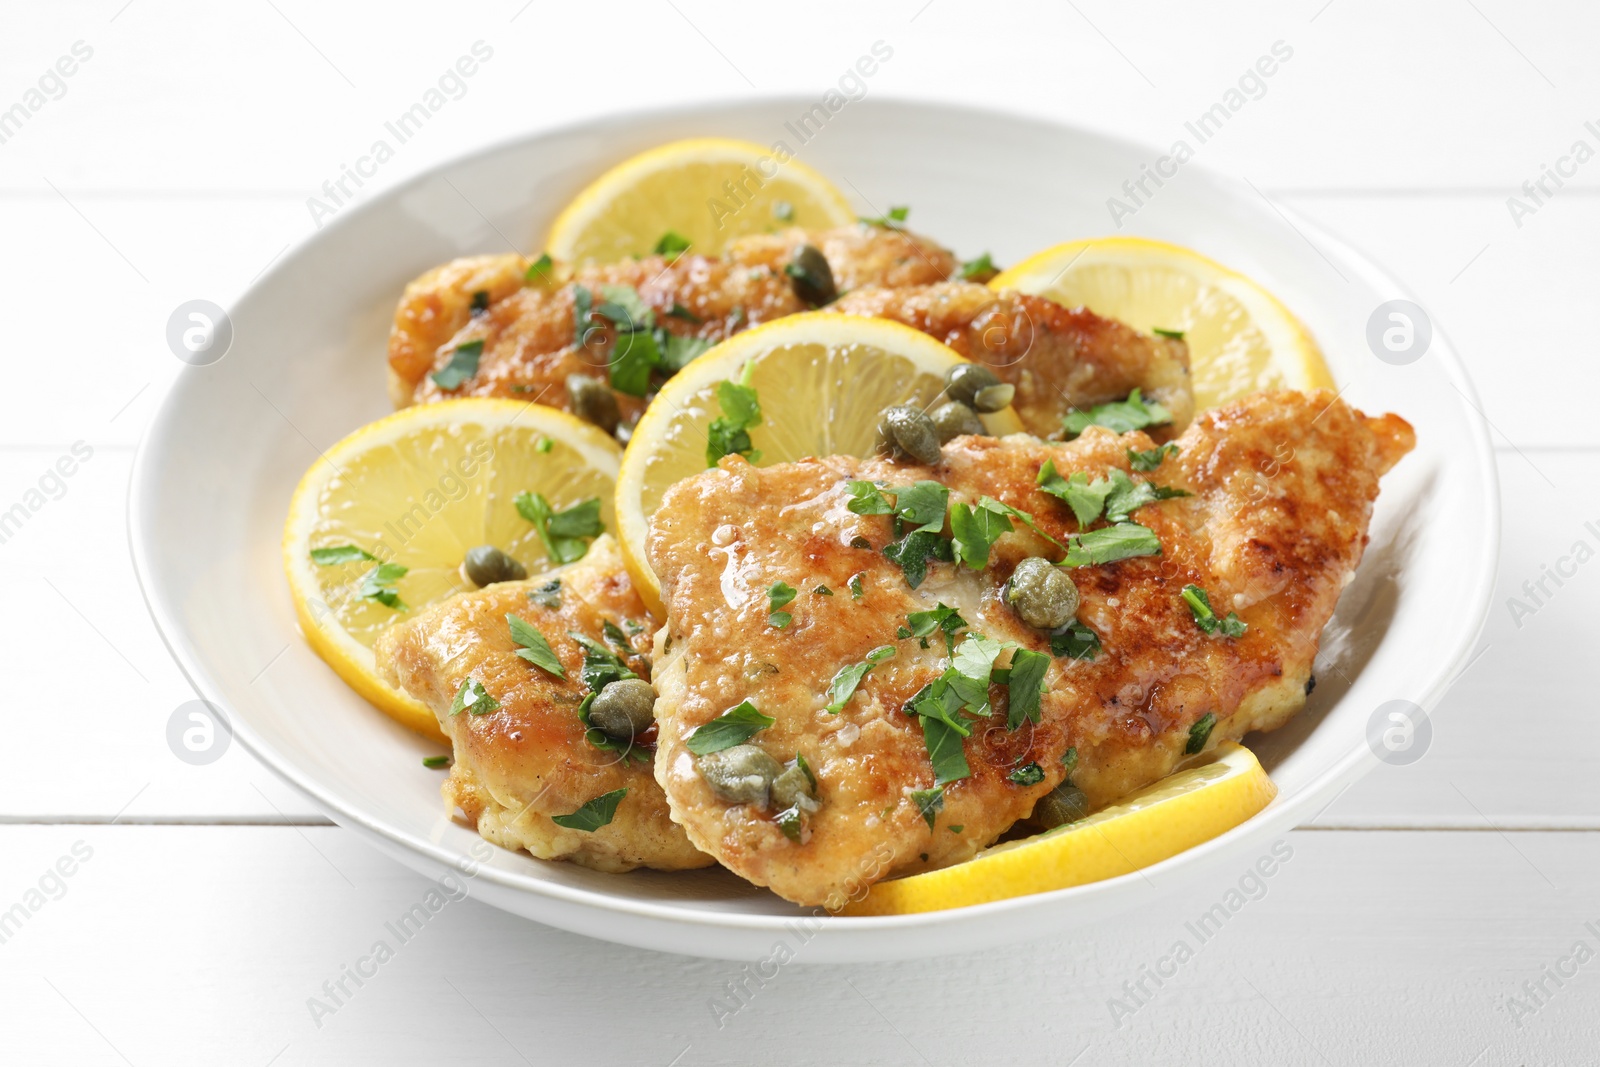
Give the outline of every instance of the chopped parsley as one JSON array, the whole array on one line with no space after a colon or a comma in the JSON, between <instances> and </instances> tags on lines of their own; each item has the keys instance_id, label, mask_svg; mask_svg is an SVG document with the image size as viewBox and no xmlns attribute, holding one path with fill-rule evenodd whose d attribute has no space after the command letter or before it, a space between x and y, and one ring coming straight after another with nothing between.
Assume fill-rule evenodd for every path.
<instances>
[{"instance_id":1,"label":"chopped parsley","mask_svg":"<svg viewBox=\"0 0 1600 1067\"><path fill-rule=\"evenodd\" d=\"M655 254L675 258L690 248L691 242L675 231L668 230L657 242L653 250Z\"/></svg>"},{"instance_id":2,"label":"chopped parsley","mask_svg":"<svg viewBox=\"0 0 1600 1067\"><path fill-rule=\"evenodd\" d=\"M915 590L925 578L929 560L949 562L954 559L951 542L936 533L915 529L900 539L884 547L883 554L902 569L908 585Z\"/></svg>"},{"instance_id":3,"label":"chopped parsley","mask_svg":"<svg viewBox=\"0 0 1600 1067\"><path fill-rule=\"evenodd\" d=\"M557 678L566 678L564 667L544 636L538 629L515 614L508 613L505 617L514 643L520 646L515 654Z\"/></svg>"},{"instance_id":4,"label":"chopped parsley","mask_svg":"<svg viewBox=\"0 0 1600 1067\"><path fill-rule=\"evenodd\" d=\"M1135 388L1125 400L1096 405L1086 410L1073 410L1063 418L1063 426L1069 438L1076 437L1090 426L1102 426L1119 434L1170 422L1172 418L1170 412L1158 403L1145 403L1142 399L1141 389Z\"/></svg>"},{"instance_id":5,"label":"chopped parsley","mask_svg":"<svg viewBox=\"0 0 1600 1067\"><path fill-rule=\"evenodd\" d=\"M611 682L637 677L612 650L584 635L569 631L568 635L584 649L584 657L581 675L584 685L593 693L597 693Z\"/></svg>"},{"instance_id":6,"label":"chopped parsley","mask_svg":"<svg viewBox=\"0 0 1600 1067\"><path fill-rule=\"evenodd\" d=\"M1215 713L1207 712L1190 727L1188 740L1185 747L1185 755L1194 755L1203 751L1216 722Z\"/></svg>"},{"instance_id":7,"label":"chopped parsley","mask_svg":"<svg viewBox=\"0 0 1600 1067\"><path fill-rule=\"evenodd\" d=\"M1185 332L1181 330L1174 330L1159 328L1153 328L1153 334L1170 339L1183 340L1185 336Z\"/></svg>"},{"instance_id":8,"label":"chopped parsley","mask_svg":"<svg viewBox=\"0 0 1600 1067\"><path fill-rule=\"evenodd\" d=\"M1071 536L1066 557L1062 562L1062 566L1073 567L1099 565L1136 557L1161 555L1161 543L1153 530L1136 523L1123 522L1116 525Z\"/></svg>"},{"instance_id":9,"label":"chopped parsley","mask_svg":"<svg viewBox=\"0 0 1600 1067\"><path fill-rule=\"evenodd\" d=\"M670 317L676 318L697 325L702 323L703 319L681 303L674 301L671 307L665 314Z\"/></svg>"},{"instance_id":10,"label":"chopped parsley","mask_svg":"<svg viewBox=\"0 0 1600 1067\"><path fill-rule=\"evenodd\" d=\"M772 585L768 591L769 608L768 625L781 629L792 623L792 615L788 612L778 610L793 601L798 592L795 588L780 580Z\"/></svg>"},{"instance_id":11,"label":"chopped parsley","mask_svg":"<svg viewBox=\"0 0 1600 1067\"><path fill-rule=\"evenodd\" d=\"M937 816L944 808L944 791L941 785L931 789L915 790L910 793L910 798L931 831L934 827Z\"/></svg>"},{"instance_id":12,"label":"chopped parsley","mask_svg":"<svg viewBox=\"0 0 1600 1067\"><path fill-rule=\"evenodd\" d=\"M599 536L605 529L600 517L601 501L597 496L561 511L555 511L542 494L526 491L517 494L513 501L519 514L533 525L549 557L559 563L566 564L582 558L587 552L589 539Z\"/></svg>"},{"instance_id":13,"label":"chopped parsley","mask_svg":"<svg viewBox=\"0 0 1600 1067\"><path fill-rule=\"evenodd\" d=\"M712 347L712 342L700 338L673 334L658 328L656 332L661 367L669 373L676 373Z\"/></svg>"},{"instance_id":14,"label":"chopped parsley","mask_svg":"<svg viewBox=\"0 0 1600 1067\"><path fill-rule=\"evenodd\" d=\"M489 694L483 685L475 679L468 677L461 684L452 702L449 714L454 716L465 710L474 715L488 714L499 708L499 701Z\"/></svg>"},{"instance_id":15,"label":"chopped parsley","mask_svg":"<svg viewBox=\"0 0 1600 1067\"><path fill-rule=\"evenodd\" d=\"M1113 523L1123 523L1134 510L1147 504L1163 500L1190 496L1187 490L1158 486L1146 481L1136 482L1118 468L1112 468L1108 473L1112 488L1105 505L1107 520Z\"/></svg>"},{"instance_id":16,"label":"chopped parsley","mask_svg":"<svg viewBox=\"0 0 1600 1067\"><path fill-rule=\"evenodd\" d=\"M573 284L574 317L574 345L581 348L587 345L587 334L591 321L591 310L593 303L593 295L588 288L580 284Z\"/></svg>"},{"instance_id":17,"label":"chopped parsley","mask_svg":"<svg viewBox=\"0 0 1600 1067\"><path fill-rule=\"evenodd\" d=\"M542 435L536 439L534 447L536 453L543 454L549 454L553 449L553 440L546 436Z\"/></svg>"},{"instance_id":18,"label":"chopped parsley","mask_svg":"<svg viewBox=\"0 0 1600 1067\"><path fill-rule=\"evenodd\" d=\"M630 656L635 653L627 634L610 619L604 619L602 629L603 637L624 656Z\"/></svg>"},{"instance_id":19,"label":"chopped parsley","mask_svg":"<svg viewBox=\"0 0 1600 1067\"><path fill-rule=\"evenodd\" d=\"M619 392L640 397L648 394L651 374L663 361L660 345L654 332L655 314L634 287L625 285L606 285L600 287L605 302L593 307L593 313L611 321L618 331L609 362L610 385Z\"/></svg>"},{"instance_id":20,"label":"chopped parsley","mask_svg":"<svg viewBox=\"0 0 1600 1067\"><path fill-rule=\"evenodd\" d=\"M1045 779L1045 773L1038 763L1031 762L1009 773L1007 779L1015 784L1022 786L1030 786L1038 784Z\"/></svg>"},{"instance_id":21,"label":"chopped parsley","mask_svg":"<svg viewBox=\"0 0 1600 1067\"><path fill-rule=\"evenodd\" d=\"M980 570L987 565L992 545L1004 534L1012 531L1013 526L1007 513L992 506L993 502L986 499L975 508L963 503L951 504L949 512L953 554L956 559L971 569Z\"/></svg>"},{"instance_id":22,"label":"chopped parsley","mask_svg":"<svg viewBox=\"0 0 1600 1067\"><path fill-rule=\"evenodd\" d=\"M473 293L471 300L470 311L475 315L487 309L489 302L489 295L487 290L480 290Z\"/></svg>"},{"instance_id":23,"label":"chopped parsley","mask_svg":"<svg viewBox=\"0 0 1600 1067\"><path fill-rule=\"evenodd\" d=\"M1040 721L1040 702L1046 687L1046 675L1051 659L1045 654L1025 649L1017 649L1013 654L1008 680L1009 696L1007 726L1010 730L1018 729L1024 721L1036 724Z\"/></svg>"},{"instance_id":24,"label":"chopped parsley","mask_svg":"<svg viewBox=\"0 0 1600 1067\"><path fill-rule=\"evenodd\" d=\"M819 585L812 591L814 595L830 597L834 595L833 591L826 585Z\"/></svg>"},{"instance_id":25,"label":"chopped parsley","mask_svg":"<svg viewBox=\"0 0 1600 1067\"><path fill-rule=\"evenodd\" d=\"M735 454L743 455L752 463L759 461L761 453L753 448L748 431L751 427L761 425L763 420L759 398L755 389L749 383L755 364L750 362L745 365L738 382L730 380L721 382L718 387L718 401L723 414L711 422L707 431L708 442L706 451L707 467L714 467L725 456Z\"/></svg>"},{"instance_id":26,"label":"chopped parsley","mask_svg":"<svg viewBox=\"0 0 1600 1067\"><path fill-rule=\"evenodd\" d=\"M655 324L655 313L632 285L604 285L599 287L605 301L593 307L593 313L611 321L619 331L632 332L650 330Z\"/></svg>"},{"instance_id":27,"label":"chopped parsley","mask_svg":"<svg viewBox=\"0 0 1600 1067\"><path fill-rule=\"evenodd\" d=\"M1198 627L1207 634L1219 633L1228 638L1240 638L1247 630L1247 624L1234 612L1230 611L1226 617L1218 617L1212 607L1206 590L1194 584L1187 584L1181 592L1182 598L1188 606Z\"/></svg>"},{"instance_id":28,"label":"chopped parsley","mask_svg":"<svg viewBox=\"0 0 1600 1067\"><path fill-rule=\"evenodd\" d=\"M1180 450L1178 444L1168 443L1151 450L1140 451L1131 449L1126 450L1130 465L1133 470L1141 472L1147 472L1155 470L1166 457L1177 455Z\"/></svg>"},{"instance_id":29,"label":"chopped parsley","mask_svg":"<svg viewBox=\"0 0 1600 1067\"><path fill-rule=\"evenodd\" d=\"M959 835L964 831L964 824L952 824L947 826L947 828L951 833Z\"/></svg>"},{"instance_id":30,"label":"chopped parsley","mask_svg":"<svg viewBox=\"0 0 1600 1067\"><path fill-rule=\"evenodd\" d=\"M897 230L902 228L901 224L908 218L910 208L906 206L891 206L886 215L877 217L860 217L859 221L868 225Z\"/></svg>"},{"instance_id":31,"label":"chopped parsley","mask_svg":"<svg viewBox=\"0 0 1600 1067\"><path fill-rule=\"evenodd\" d=\"M436 755L422 758L422 765L427 768L432 769L438 769L448 766L450 762L450 756Z\"/></svg>"},{"instance_id":32,"label":"chopped parsley","mask_svg":"<svg viewBox=\"0 0 1600 1067\"><path fill-rule=\"evenodd\" d=\"M924 531L935 534L940 533L944 526L949 489L940 483L930 480L922 480L907 488L889 488L888 491L897 495L893 514L916 531Z\"/></svg>"},{"instance_id":33,"label":"chopped parsley","mask_svg":"<svg viewBox=\"0 0 1600 1067\"><path fill-rule=\"evenodd\" d=\"M1078 754L1076 746L1071 746L1062 756L1060 762L1069 781L1077 766L1078 762Z\"/></svg>"},{"instance_id":34,"label":"chopped parsley","mask_svg":"<svg viewBox=\"0 0 1600 1067\"><path fill-rule=\"evenodd\" d=\"M864 596L864 591L861 574L858 573L851 576L847 584L853 599L859 600Z\"/></svg>"},{"instance_id":35,"label":"chopped parsley","mask_svg":"<svg viewBox=\"0 0 1600 1067\"><path fill-rule=\"evenodd\" d=\"M1073 472L1068 478L1064 478L1056 471L1053 460L1046 460L1040 469L1036 482L1042 491L1061 500L1068 505L1081 527L1086 527L1095 521L1104 509L1106 499L1112 489L1111 482L1103 478L1091 483L1086 472Z\"/></svg>"},{"instance_id":36,"label":"chopped parsley","mask_svg":"<svg viewBox=\"0 0 1600 1067\"><path fill-rule=\"evenodd\" d=\"M880 663L895 656L895 649L888 644L872 649L863 661L843 666L833 677L828 692L830 700L824 709L831 714L836 714L843 710L868 672Z\"/></svg>"},{"instance_id":37,"label":"chopped parsley","mask_svg":"<svg viewBox=\"0 0 1600 1067\"><path fill-rule=\"evenodd\" d=\"M363 599L370 599L392 609L402 611L409 610L398 594L396 583L408 573L408 568L401 564L385 562L379 565L364 575L357 590L357 595Z\"/></svg>"},{"instance_id":38,"label":"chopped parsley","mask_svg":"<svg viewBox=\"0 0 1600 1067\"><path fill-rule=\"evenodd\" d=\"M799 844L802 838L803 819L798 807L790 807L774 815L774 820L780 829L790 841Z\"/></svg>"},{"instance_id":39,"label":"chopped parsley","mask_svg":"<svg viewBox=\"0 0 1600 1067\"><path fill-rule=\"evenodd\" d=\"M906 616L909 625L906 629L908 636L926 637L938 630L949 636L954 634L968 625L955 608L949 607L941 602L933 609L911 613Z\"/></svg>"},{"instance_id":40,"label":"chopped parsley","mask_svg":"<svg viewBox=\"0 0 1600 1067\"><path fill-rule=\"evenodd\" d=\"M527 598L538 606L553 610L560 609L561 582L559 578L555 578L527 592Z\"/></svg>"},{"instance_id":41,"label":"chopped parsley","mask_svg":"<svg viewBox=\"0 0 1600 1067\"><path fill-rule=\"evenodd\" d=\"M737 706L692 731L686 741L686 746L691 753L701 756L725 750L744 743L761 730L773 725L776 720L761 713L747 698Z\"/></svg>"},{"instance_id":42,"label":"chopped parsley","mask_svg":"<svg viewBox=\"0 0 1600 1067\"><path fill-rule=\"evenodd\" d=\"M528 266L524 276L525 282L529 284L549 284L554 281L554 271L552 257L546 252Z\"/></svg>"},{"instance_id":43,"label":"chopped parsley","mask_svg":"<svg viewBox=\"0 0 1600 1067\"><path fill-rule=\"evenodd\" d=\"M1050 636L1051 652L1053 656L1085 661L1091 661L1096 658L1101 648L1101 643L1097 633L1076 619L1062 630Z\"/></svg>"},{"instance_id":44,"label":"chopped parsley","mask_svg":"<svg viewBox=\"0 0 1600 1067\"><path fill-rule=\"evenodd\" d=\"M851 512L862 515L893 514L894 508L876 485L871 482L863 480L849 480L846 485L851 498L846 505Z\"/></svg>"},{"instance_id":45,"label":"chopped parsley","mask_svg":"<svg viewBox=\"0 0 1600 1067\"><path fill-rule=\"evenodd\" d=\"M550 820L557 825L565 828L588 832L592 832L610 824L619 805L629 790L625 787L601 795L587 802L571 814L552 816Z\"/></svg>"},{"instance_id":46,"label":"chopped parsley","mask_svg":"<svg viewBox=\"0 0 1600 1067\"><path fill-rule=\"evenodd\" d=\"M324 566L362 561L377 561L375 556L353 544L312 549L310 553L311 560L317 565Z\"/></svg>"},{"instance_id":47,"label":"chopped parsley","mask_svg":"<svg viewBox=\"0 0 1600 1067\"><path fill-rule=\"evenodd\" d=\"M993 263L990 253L986 252L973 260L965 261L961 264L959 275L963 280L987 280L987 276L996 273L997 269Z\"/></svg>"},{"instance_id":48,"label":"chopped parsley","mask_svg":"<svg viewBox=\"0 0 1600 1067\"><path fill-rule=\"evenodd\" d=\"M432 373L430 377L441 390L454 391L477 373L484 343L481 339L462 343L452 352L449 362L441 369Z\"/></svg>"},{"instance_id":49,"label":"chopped parsley","mask_svg":"<svg viewBox=\"0 0 1600 1067\"><path fill-rule=\"evenodd\" d=\"M777 220L784 222L791 222L794 218L794 209L792 203L784 200L776 200L772 205L772 213Z\"/></svg>"}]
</instances>

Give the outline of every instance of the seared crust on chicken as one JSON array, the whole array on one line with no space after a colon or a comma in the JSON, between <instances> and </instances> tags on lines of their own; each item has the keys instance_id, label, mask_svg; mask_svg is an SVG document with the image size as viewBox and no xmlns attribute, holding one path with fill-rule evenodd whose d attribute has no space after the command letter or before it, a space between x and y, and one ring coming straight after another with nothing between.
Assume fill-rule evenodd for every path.
<instances>
[{"instance_id":1,"label":"seared crust on chicken","mask_svg":"<svg viewBox=\"0 0 1600 1067\"><path fill-rule=\"evenodd\" d=\"M578 345L574 324L574 285L585 286L599 303L602 285L632 286L654 311L657 323L671 333L716 342L747 327L806 309L784 269L797 249L809 242L823 252L838 292L867 285L894 287L943 281L956 270L953 254L930 241L904 231L861 224L812 233L800 229L743 238L717 258L687 253L672 259L659 256L579 268L564 285L524 284L528 261L516 255L470 257L431 270L408 285L397 309L389 345L391 398L397 407L458 396L512 396L568 410L566 379L575 372L605 378L616 328L604 318L593 317L585 345ZM457 345L477 340L484 342L476 373L455 390L443 391L428 375L447 364ZM623 424L635 422L646 400L618 393Z\"/></svg>"},{"instance_id":2,"label":"seared crust on chicken","mask_svg":"<svg viewBox=\"0 0 1600 1067\"><path fill-rule=\"evenodd\" d=\"M605 643L604 622L636 631L628 664L640 677L649 678L648 642L655 625L630 582L614 541L602 536L580 562L527 581L501 583L452 598L388 629L374 649L382 676L432 708L454 747L454 764L442 790L448 809L459 808L486 841L546 859L564 859L602 871L621 872L641 866L673 871L708 866L714 861L694 848L669 817L665 799L652 776L647 746L625 754L591 746L577 711L585 692L581 677L583 652L569 631ZM517 656L506 616L515 613L540 631L562 663L567 678L561 679ZM550 817L570 814L597 797L622 787L628 790L610 823L591 832L560 827ZM500 705L488 714L449 713L457 692L468 677L479 682ZM527 595L555 577L560 578L559 607L542 607Z\"/></svg>"},{"instance_id":3,"label":"seared crust on chicken","mask_svg":"<svg viewBox=\"0 0 1600 1067\"><path fill-rule=\"evenodd\" d=\"M1189 424L1194 413L1187 344L1181 339L1145 334L1082 308L1069 309L1042 297L1010 291L996 292L974 282L957 282L897 288L869 287L847 293L829 309L843 313L889 318L931 335L967 358L986 365L1000 378L1017 386L1012 407L1030 433L1043 437L1060 434L1062 416L1071 408L1083 409L1127 397L1134 388L1142 388L1144 399L1159 402L1172 414L1172 423L1150 430L1158 440L1174 436Z\"/></svg>"},{"instance_id":4,"label":"seared crust on chicken","mask_svg":"<svg viewBox=\"0 0 1600 1067\"><path fill-rule=\"evenodd\" d=\"M1362 555L1379 477L1414 445L1411 427L1396 416L1366 417L1328 393L1256 395L1203 414L1178 441L1181 450L1147 474L1131 472L1129 450L1152 449L1150 437L1092 428L1070 444L960 436L933 467L834 456L757 470L736 456L670 489L655 516L647 548L668 608L656 662L658 748L654 771L690 841L745 878L800 904L836 906L873 879L954 864L994 841L1067 775L1061 757L1076 747L1074 782L1097 808L1172 772L1184 759L1191 728L1209 712L1217 719L1205 747L1281 725L1303 705L1320 633ZM946 644L936 632L927 647L896 635L910 612L954 606L972 632L1049 655L1049 636L1024 624L1000 595L1010 572L1027 556L1061 557L1052 543L1021 527L998 538L983 570L934 561L917 589L882 550L895 537L891 517L848 511L852 478L900 486L931 478L951 488L951 504L989 496L1032 515L1039 528L1061 541L1081 531L1067 505L1040 490L1036 476L1047 459L1063 477L1116 471L1193 495L1144 505L1131 516L1158 536L1162 554L1067 570L1082 597L1077 616L1103 644L1094 659L1051 658L1037 724L1007 730L1008 688L990 685L991 717L976 719L963 749L972 774L948 783L931 828L911 793L936 785L924 736L906 704L947 667ZM746 700L777 721L750 740L780 762L803 754L816 774L820 806L796 842L784 835L771 810L720 800L702 777L686 741L694 730ZM873 668L838 715L824 710L834 673L885 644L897 654ZM1191 582L1207 590L1218 615L1236 611L1249 628L1237 639L1202 631L1180 593ZM767 591L780 580L799 590L785 628L771 626ZM1044 773L1036 784L1015 784L1007 774L1034 762ZM859 577L861 599L849 595L852 576Z\"/></svg>"}]
</instances>

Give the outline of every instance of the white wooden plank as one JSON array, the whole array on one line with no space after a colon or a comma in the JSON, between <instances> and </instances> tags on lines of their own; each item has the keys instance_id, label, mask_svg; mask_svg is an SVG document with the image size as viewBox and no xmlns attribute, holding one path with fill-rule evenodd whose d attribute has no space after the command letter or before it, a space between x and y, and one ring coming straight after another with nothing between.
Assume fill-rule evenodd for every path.
<instances>
[{"instance_id":1,"label":"white wooden plank","mask_svg":"<svg viewBox=\"0 0 1600 1067\"><path fill-rule=\"evenodd\" d=\"M432 1063L738 1064L780 1062L881 1065L1005 1062L1100 1064L1371 1063L1494 1065L1589 1062L1596 1035L1594 1009L1600 963L1562 964L1578 942L1600 948L1600 833L1291 833L1264 879L1243 856L1236 870L1168 894L1142 892L1133 912L1080 933L958 957L854 967L806 965L803 947L734 1013L716 1011L745 965L642 952L558 932L466 900L447 904L403 945L385 925L422 900L429 885L335 828L9 827L0 829L0 906L20 901L73 845L92 851L3 945L0 992L8 1006L7 1056L27 1064L309 1064L361 1062ZM348 979L336 1006L323 990L383 940L394 954L358 987ZM1197 933L1199 919L1217 904L1229 916ZM1536 1009L1522 986L1543 980L1548 993ZM1569 974L1559 988L1543 972L1561 965ZM310 997L337 1008L313 1019ZM1181 940L1191 954L1181 965L1170 955Z\"/></svg>"},{"instance_id":2,"label":"white wooden plank","mask_svg":"<svg viewBox=\"0 0 1600 1067\"><path fill-rule=\"evenodd\" d=\"M1259 185L1506 188L1534 175L1581 134L1600 81L1585 49L1600 27L1600 11L1573 3L1528 10L1503 0L1467 5L1438 0L1401 6L1368 0L1273 5L1257 0L1223 5L1016 2L981 20L947 0L866 11L847 0L818 0L803 17L760 18L732 0L616 4L602 49L588 48L593 22L582 5L526 7L516 0L452 12L448 20L420 1L389 6L386 18L294 0L222 10L199 3L33 5L12 13L0 52L7 105L80 39L95 53L5 146L0 181L6 188L47 189L46 183L106 189L313 189L381 135L382 123L410 106L478 39L495 53L391 168L395 177L502 135L617 110L751 92L819 95L876 39L897 50L868 92L1028 110L1166 147L1281 39L1294 54L1201 150L1208 165L1247 174Z\"/></svg>"}]
</instances>

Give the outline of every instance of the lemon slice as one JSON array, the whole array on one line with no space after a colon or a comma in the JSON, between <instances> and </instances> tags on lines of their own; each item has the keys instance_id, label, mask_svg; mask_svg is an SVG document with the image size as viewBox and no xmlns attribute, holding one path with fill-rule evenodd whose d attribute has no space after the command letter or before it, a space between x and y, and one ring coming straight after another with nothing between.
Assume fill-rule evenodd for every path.
<instances>
[{"instance_id":1,"label":"lemon slice","mask_svg":"<svg viewBox=\"0 0 1600 1067\"><path fill-rule=\"evenodd\" d=\"M1028 839L999 844L960 865L877 884L845 913L852 915L910 914L955 908L1070 887L1124 875L1151 865L1219 835L1255 815L1271 801L1278 791L1249 750L1232 743L1219 746L1213 761L1177 772L1117 803L1080 820Z\"/></svg>"},{"instance_id":2,"label":"lemon slice","mask_svg":"<svg viewBox=\"0 0 1600 1067\"><path fill-rule=\"evenodd\" d=\"M1182 332L1189 347L1197 411L1262 390L1330 388L1335 384L1317 347L1304 327L1282 303L1251 280L1187 248L1142 238L1116 237L1070 242L1047 249L994 277L989 286L1043 296L1069 307L1080 306L1148 333L1156 329Z\"/></svg>"},{"instance_id":3,"label":"lemon slice","mask_svg":"<svg viewBox=\"0 0 1600 1067\"><path fill-rule=\"evenodd\" d=\"M669 230L688 240L693 252L717 256L734 238L795 226L818 230L852 223L856 216L847 199L818 172L792 158L781 162L773 152L751 142L719 138L700 138L670 143L636 155L612 168L585 188L557 217L545 246L550 255L567 263L607 262L650 253Z\"/></svg>"},{"instance_id":4,"label":"lemon slice","mask_svg":"<svg viewBox=\"0 0 1600 1067\"><path fill-rule=\"evenodd\" d=\"M284 565L301 630L313 649L356 691L403 725L439 738L434 714L421 703L387 684L376 673L372 647L379 634L396 620L454 594L474 588L460 570L466 551L484 543L501 548L533 575L554 565L535 526L520 514L513 499L524 491L540 493L556 512L599 497L601 522L613 529L612 500L621 449L596 427L552 408L516 400L469 398L410 407L364 427L329 448L303 477L291 501L283 539ZM380 562L407 568L399 578L366 582ZM315 563L313 550L345 549L346 562Z\"/></svg>"},{"instance_id":5,"label":"lemon slice","mask_svg":"<svg viewBox=\"0 0 1600 1067\"><path fill-rule=\"evenodd\" d=\"M893 321L818 311L788 316L736 335L707 351L666 383L636 427L625 452L617 486L618 537L628 569L645 602L660 614L660 587L643 551L649 520L668 487L707 468L708 426L723 415L717 389L723 381L744 380L758 392L763 422L747 430L761 466L835 454L867 456L875 449L878 417L885 407L908 402L927 407L941 394L948 368L966 361L947 346L918 331ZM988 431L998 436L1023 431L1010 407L981 417Z\"/></svg>"}]
</instances>

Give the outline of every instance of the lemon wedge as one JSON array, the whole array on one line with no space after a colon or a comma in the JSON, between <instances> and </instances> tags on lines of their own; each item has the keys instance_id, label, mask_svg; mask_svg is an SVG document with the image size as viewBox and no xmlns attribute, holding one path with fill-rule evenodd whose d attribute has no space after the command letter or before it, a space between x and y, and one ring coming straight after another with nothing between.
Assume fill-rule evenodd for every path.
<instances>
[{"instance_id":1,"label":"lemon wedge","mask_svg":"<svg viewBox=\"0 0 1600 1067\"><path fill-rule=\"evenodd\" d=\"M1309 333L1282 303L1250 279L1184 247L1142 238L1113 237L1068 242L1038 253L991 279L990 287L1044 296L1068 307L1080 306L1146 332L1160 330L1181 333L1189 346L1197 411L1262 390L1287 388L1301 390L1334 387L1333 378Z\"/></svg>"},{"instance_id":2,"label":"lemon wedge","mask_svg":"<svg viewBox=\"0 0 1600 1067\"><path fill-rule=\"evenodd\" d=\"M1276 796L1276 788L1249 749L1232 743L1219 746L1214 760L1175 773L1113 805L1080 820L1036 836L991 847L964 864L875 884L863 899L844 909L847 915L893 915L944 910L1076 886L1124 875L1154 864L1222 834L1261 811Z\"/></svg>"},{"instance_id":3,"label":"lemon wedge","mask_svg":"<svg viewBox=\"0 0 1600 1067\"><path fill-rule=\"evenodd\" d=\"M608 262L653 252L663 237L672 232L687 241L692 252L716 256L735 238L796 226L819 230L853 223L856 216L847 199L816 171L792 158L782 161L773 152L754 143L722 138L699 138L670 143L633 156L603 174L580 192L555 220L545 247L552 257L569 263Z\"/></svg>"},{"instance_id":4,"label":"lemon wedge","mask_svg":"<svg viewBox=\"0 0 1600 1067\"><path fill-rule=\"evenodd\" d=\"M387 684L376 672L372 647L379 634L399 618L474 586L460 570L467 550L483 544L498 547L532 575L554 566L539 528L521 514L514 499L522 492L541 494L553 513L599 499L598 521L611 530L613 490L621 453L615 442L597 428L550 407L506 399L468 398L411 407L363 427L329 448L304 476L292 497L283 535L283 562L301 630L312 648L355 690L399 723L441 739L434 715L424 704ZM570 554L582 546L559 543Z\"/></svg>"},{"instance_id":5,"label":"lemon wedge","mask_svg":"<svg viewBox=\"0 0 1600 1067\"><path fill-rule=\"evenodd\" d=\"M946 371L965 360L948 347L915 329L887 320L822 312L791 315L736 335L706 352L667 382L635 428L624 455L616 492L618 538L628 570L645 601L660 614L660 585L646 560L644 546L650 518L670 485L708 468L707 448L712 421L725 416L719 393L721 383L739 381L754 389L760 402L761 422L747 429L758 467L835 454L867 456L875 449L878 417L884 408L896 404L931 405L943 390ZM990 434L1021 433L1022 425L1010 408L981 417Z\"/></svg>"}]
</instances>

